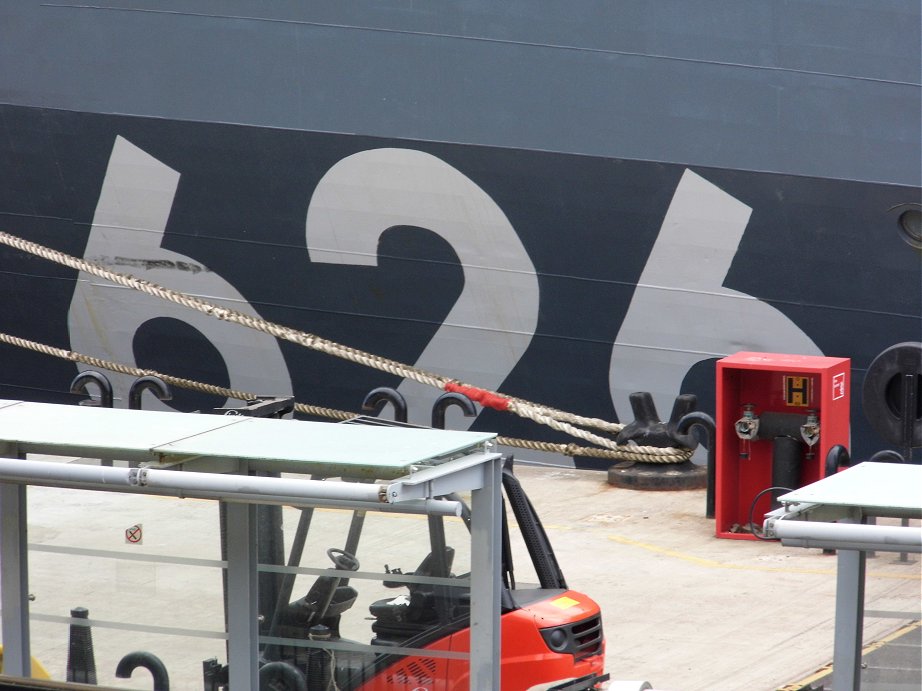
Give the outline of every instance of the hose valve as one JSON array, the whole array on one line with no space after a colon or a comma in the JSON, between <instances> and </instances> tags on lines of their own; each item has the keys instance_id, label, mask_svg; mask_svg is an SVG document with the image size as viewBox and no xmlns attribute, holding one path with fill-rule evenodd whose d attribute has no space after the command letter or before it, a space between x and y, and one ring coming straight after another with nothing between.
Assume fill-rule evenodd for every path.
<instances>
[{"instance_id":1,"label":"hose valve","mask_svg":"<svg viewBox=\"0 0 922 691\"><path fill-rule=\"evenodd\" d=\"M743 440L751 440L757 437L759 428L759 418L754 414L754 404L747 404L743 406L743 415L735 424L736 435Z\"/></svg>"},{"instance_id":2,"label":"hose valve","mask_svg":"<svg viewBox=\"0 0 922 691\"><path fill-rule=\"evenodd\" d=\"M815 410L808 410L805 423L800 428L802 440L811 448L818 442L820 433L820 427L817 414Z\"/></svg>"}]
</instances>

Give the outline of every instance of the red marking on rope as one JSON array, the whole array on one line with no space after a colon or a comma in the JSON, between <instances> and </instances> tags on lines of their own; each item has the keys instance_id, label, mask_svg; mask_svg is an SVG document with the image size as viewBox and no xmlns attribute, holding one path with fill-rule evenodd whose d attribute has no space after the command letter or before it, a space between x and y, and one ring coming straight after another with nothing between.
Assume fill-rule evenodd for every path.
<instances>
[{"instance_id":1,"label":"red marking on rope","mask_svg":"<svg viewBox=\"0 0 922 691\"><path fill-rule=\"evenodd\" d=\"M461 393L485 407L489 407L497 410L504 411L508 409L510 405L509 399L486 390L453 382L448 382L443 387L445 391Z\"/></svg>"}]
</instances>

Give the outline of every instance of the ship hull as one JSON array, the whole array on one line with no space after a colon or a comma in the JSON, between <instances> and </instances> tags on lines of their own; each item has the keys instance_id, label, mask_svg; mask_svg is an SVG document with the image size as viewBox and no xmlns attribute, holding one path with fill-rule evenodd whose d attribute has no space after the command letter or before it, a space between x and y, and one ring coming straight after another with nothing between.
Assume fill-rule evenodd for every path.
<instances>
[{"instance_id":1,"label":"ship hull","mask_svg":"<svg viewBox=\"0 0 922 691\"><path fill-rule=\"evenodd\" d=\"M272 17L153 10L140 1L120 9L47 7L32 2L4 10L6 77L0 101L0 223L4 231L297 329L479 386L589 416L630 421L629 393L650 390L664 418L678 393L697 393L701 410L714 412L714 361L742 349L851 357L854 453L863 455L889 445L870 429L859 406L864 373L875 356L894 343L922 340L922 261L898 229L899 213L919 202L918 84L908 80L917 59L877 61L855 51L833 59L814 45L749 66L723 42L712 47L690 26L687 53L668 57L631 51L624 29L563 46L537 40L538 26L499 22L445 15L424 26L393 8L366 23L299 16L296 3ZM0 250L1 330L12 335L189 379L353 412L375 386L394 386L409 399L411 420L425 422L438 391L185 310L8 248ZM78 368L71 362L4 345L0 397L57 402L77 399L67 389ZM521 438L563 440L562 435L487 408L474 418L449 423ZM221 406L222 398L178 389L170 406L188 411ZM242 66L228 39L235 36L247 47L262 46L259 70ZM454 92L432 74L414 81L434 58L459 81ZM49 60L28 63L15 51L30 41L49 46ZM174 65L195 35L209 57ZM131 377L112 374L118 405L125 405ZM77 47L77 37L107 35L108 47ZM868 29L882 34L903 23L889 16ZM544 69L541 83L528 80L521 61ZM597 87L609 76L621 93L601 93ZM214 79L218 56L235 64ZM678 86L668 108L657 91ZM338 73L342 95L328 89ZM759 27L752 46L769 37ZM175 70L157 78L155 67Z\"/></svg>"}]
</instances>

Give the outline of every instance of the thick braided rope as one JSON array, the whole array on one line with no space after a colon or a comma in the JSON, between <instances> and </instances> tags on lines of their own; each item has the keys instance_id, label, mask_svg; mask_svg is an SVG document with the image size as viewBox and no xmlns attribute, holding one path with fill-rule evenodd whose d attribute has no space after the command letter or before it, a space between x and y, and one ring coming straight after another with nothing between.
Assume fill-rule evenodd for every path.
<instances>
[{"instance_id":1,"label":"thick braided rope","mask_svg":"<svg viewBox=\"0 0 922 691\"><path fill-rule=\"evenodd\" d=\"M615 434L619 433L625 425L621 423L616 423L596 418L585 417L550 407L536 404L513 397L507 397L509 401L509 409L521 416L532 419L531 414L542 415L557 420L573 424L605 431Z\"/></svg>"},{"instance_id":2,"label":"thick braided rope","mask_svg":"<svg viewBox=\"0 0 922 691\"><path fill-rule=\"evenodd\" d=\"M619 445L615 441L576 427L568 423L562 422L551 417L523 410L522 415L536 422L571 435L610 450L618 450L621 458L627 455L633 456L622 460L641 460L648 463L680 463L688 460L691 456L691 450L668 447L664 448L648 446L630 445Z\"/></svg>"},{"instance_id":3,"label":"thick braided rope","mask_svg":"<svg viewBox=\"0 0 922 691\"><path fill-rule=\"evenodd\" d=\"M441 389L447 389L451 385L458 385L466 389L474 389L454 380L334 342L316 335L304 332L209 302L130 275L113 271L100 264L66 254L0 231L0 242L7 245L45 259L104 279L122 286L148 294L229 322L238 324L330 355ZM578 424L617 433L624 427L620 424L576 415L545 406L481 390L489 398L502 400L504 408L516 414L570 435L610 449L620 448L615 442L574 426ZM650 450L651 462L683 462L687 457L683 450L674 448L642 447Z\"/></svg>"},{"instance_id":4,"label":"thick braided rope","mask_svg":"<svg viewBox=\"0 0 922 691\"><path fill-rule=\"evenodd\" d=\"M8 344L70 361L83 363L95 368L108 370L135 377L156 376L173 386L244 401L258 399L257 394L231 389L174 376L149 369L139 368L50 346L0 332L0 341ZM644 462L657 462L657 453L669 450L655 447L625 446L616 446L612 448L598 448L504 437L497 437L497 443L508 446L571 456L582 456L616 460L632 460ZM355 417L354 413L296 402L293 409L303 414L341 420L346 420ZM687 460L691 455L691 450L677 449L672 452L673 457L682 456L682 460ZM682 462L674 460L666 462Z\"/></svg>"},{"instance_id":5,"label":"thick braided rope","mask_svg":"<svg viewBox=\"0 0 922 691\"><path fill-rule=\"evenodd\" d=\"M456 380L451 380L442 387L444 390L462 393L486 407L490 407L502 411L507 411L536 421L540 418L557 420L565 426L556 428L569 434L571 429L567 424L580 425L603 430L615 434L619 433L626 425L606 421L596 418L590 418L573 414L550 407L526 401L522 399L500 394L476 387L466 385Z\"/></svg>"},{"instance_id":6,"label":"thick braided rope","mask_svg":"<svg viewBox=\"0 0 922 691\"><path fill-rule=\"evenodd\" d=\"M139 368L54 347L2 333L0 333L0 341L47 355L85 364L95 368L108 370L135 377L156 376L172 386L199 391L213 395L245 401L259 399L257 394L227 388L177 377L152 370ZM354 413L299 403L295 403L295 410L304 414L343 420L353 418Z\"/></svg>"},{"instance_id":7,"label":"thick braided rope","mask_svg":"<svg viewBox=\"0 0 922 691\"><path fill-rule=\"evenodd\" d=\"M673 457L668 461L660 461L658 456L649 452L669 451L658 447L623 445L615 449L581 446L574 444L567 444L519 439L500 436L496 439L498 444L531 450L559 454L571 457L579 456L620 461L635 461L647 463L668 462L672 463L688 461L694 452L689 449L672 449Z\"/></svg>"},{"instance_id":8,"label":"thick braided rope","mask_svg":"<svg viewBox=\"0 0 922 691\"><path fill-rule=\"evenodd\" d=\"M54 262L104 279L122 286L148 294L229 322L234 323L331 355L441 389L451 379L420 370L398 362L339 344L324 338L265 320L185 294L133 276L112 271L105 266L60 252L0 231L0 241L4 244Z\"/></svg>"},{"instance_id":9,"label":"thick braided rope","mask_svg":"<svg viewBox=\"0 0 922 691\"><path fill-rule=\"evenodd\" d=\"M306 347L441 389L454 380L391 360L333 342L315 335L271 322L182 293L130 275L113 271L100 264L66 254L0 231L0 242L20 250L69 267L209 315L225 321L239 324ZM558 419L575 424L599 428L617 433L624 426L617 423L611 423L595 418L588 418L528 402L520 399L508 398L512 412L534 419L534 415Z\"/></svg>"}]
</instances>

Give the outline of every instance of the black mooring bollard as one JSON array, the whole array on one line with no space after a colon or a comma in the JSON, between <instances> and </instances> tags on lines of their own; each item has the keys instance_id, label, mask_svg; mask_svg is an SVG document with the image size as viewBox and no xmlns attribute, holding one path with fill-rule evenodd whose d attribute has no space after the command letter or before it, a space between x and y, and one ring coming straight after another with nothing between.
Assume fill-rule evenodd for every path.
<instances>
[{"instance_id":1,"label":"black mooring bollard","mask_svg":"<svg viewBox=\"0 0 922 691\"><path fill-rule=\"evenodd\" d=\"M79 373L70 383L70 393L90 395L88 384L95 384L99 390L99 400L97 401L92 398L80 401L78 405L87 406L93 406L109 408L113 408L114 396L112 386L107 377L99 372L90 370Z\"/></svg>"},{"instance_id":2,"label":"black mooring bollard","mask_svg":"<svg viewBox=\"0 0 922 691\"><path fill-rule=\"evenodd\" d=\"M391 403L394 409L395 420L398 422L406 423L408 419L408 409L406 400L399 392L392 388L386 387L378 387L369 392L364 399L362 405L362 409L366 411L380 413L387 403Z\"/></svg>"},{"instance_id":3,"label":"black mooring bollard","mask_svg":"<svg viewBox=\"0 0 922 691\"><path fill-rule=\"evenodd\" d=\"M707 439L707 475L706 506L705 517L710 518L715 518L715 489L716 467L716 423L712 417L701 411L694 411L686 414L679 420L676 426L676 433L680 435L688 435L692 428L697 425L705 430Z\"/></svg>"},{"instance_id":4,"label":"black mooring bollard","mask_svg":"<svg viewBox=\"0 0 922 691\"><path fill-rule=\"evenodd\" d=\"M139 378L132 383L129 392L129 409L141 410L141 399L144 391L151 391L159 400L163 401L172 399L172 393L168 385L159 377L152 375L148 375Z\"/></svg>"},{"instance_id":5,"label":"black mooring bollard","mask_svg":"<svg viewBox=\"0 0 922 691\"><path fill-rule=\"evenodd\" d=\"M169 691L170 687L169 678L165 665L157 656L145 651L135 651L125 655L119 662L114 676L126 679L131 678L133 671L139 667L146 669L151 673L153 681L153 691Z\"/></svg>"},{"instance_id":6,"label":"black mooring bollard","mask_svg":"<svg viewBox=\"0 0 922 691\"><path fill-rule=\"evenodd\" d=\"M476 408L472 400L464 394L456 392L449 392L441 395L437 398L433 406L431 414L431 427L438 429L445 429L445 413L447 409L452 406L457 406L461 408L465 417L474 417L477 413Z\"/></svg>"},{"instance_id":7,"label":"black mooring bollard","mask_svg":"<svg viewBox=\"0 0 922 691\"><path fill-rule=\"evenodd\" d=\"M850 466L851 462L850 455L846 447L840 444L837 444L829 449L825 461L824 473L823 477L829 477L837 473L841 468Z\"/></svg>"},{"instance_id":8,"label":"black mooring bollard","mask_svg":"<svg viewBox=\"0 0 922 691\"><path fill-rule=\"evenodd\" d=\"M640 446L696 448L698 442L693 435L679 432L678 422L692 414L697 404L697 397L692 394L680 394L675 400L669 420L664 422L659 417L650 392L633 392L630 397L634 420L626 424L616 438L616 442L629 450L629 442ZM612 465L608 471L608 484L626 489L672 491L706 488L707 483L707 469L687 460L679 462L656 462L641 460L627 460Z\"/></svg>"}]
</instances>

